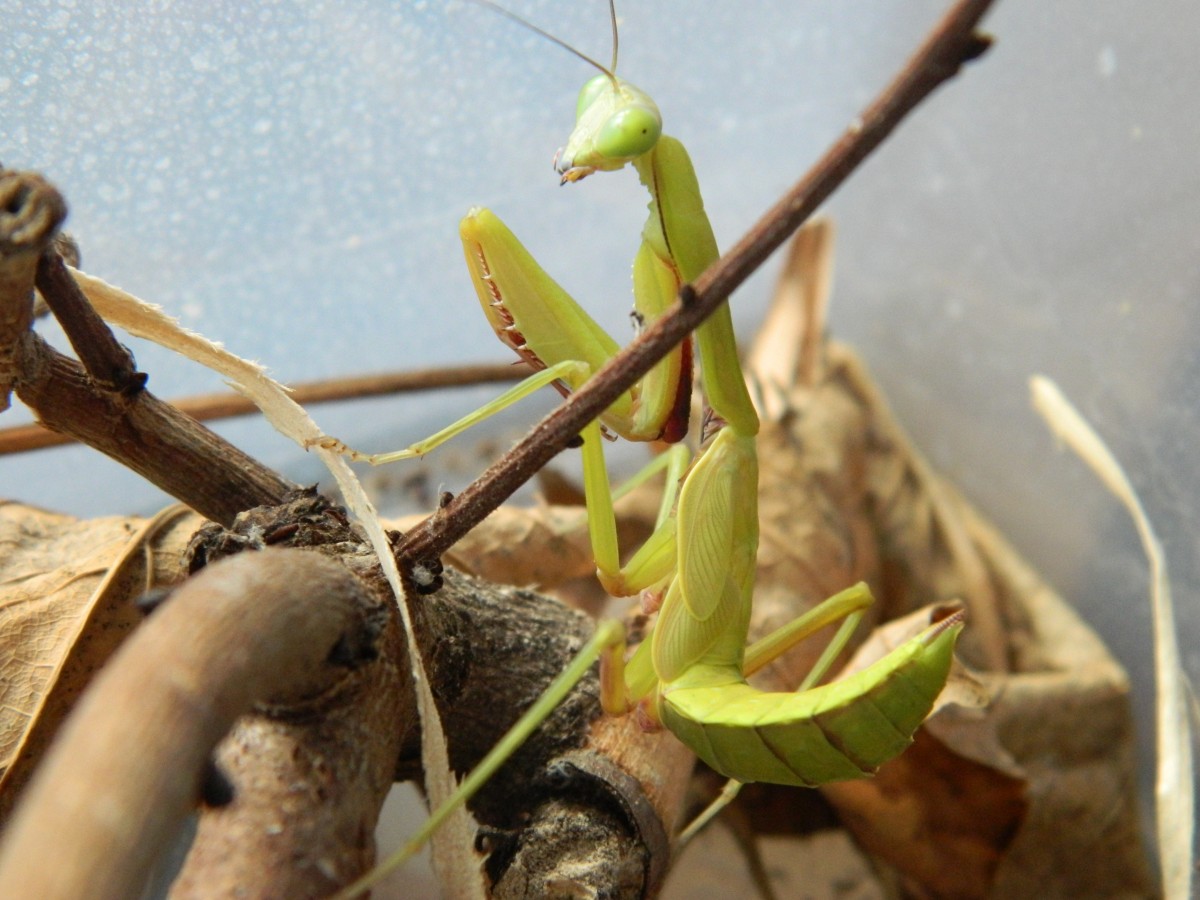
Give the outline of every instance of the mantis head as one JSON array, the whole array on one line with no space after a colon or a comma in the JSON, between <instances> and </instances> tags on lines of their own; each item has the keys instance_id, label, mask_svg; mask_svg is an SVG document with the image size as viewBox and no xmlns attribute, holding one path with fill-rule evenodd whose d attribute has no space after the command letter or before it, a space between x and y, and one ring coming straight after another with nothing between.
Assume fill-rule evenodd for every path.
<instances>
[{"instance_id":1,"label":"mantis head","mask_svg":"<svg viewBox=\"0 0 1200 900\"><path fill-rule=\"evenodd\" d=\"M582 89L577 102L575 127L564 147L555 153L554 166L561 176L561 183L574 182L596 171L615 171L653 149L661 133L661 115L656 104L646 93L617 77L618 31L614 0L609 0L610 21L612 26L612 61L607 67L559 38L491 0L473 0L476 4L485 7L559 46L599 71Z\"/></svg>"},{"instance_id":2,"label":"mantis head","mask_svg":"<svg viewBox=\"0 0 1200 900\"><path fill-rule=\"evenodd\" d=\"M576 181L596 171L614 171L653 149L662 131L661 115L656 104L646 93L604 69L584 85L577 102L576 123L566 145L556 153L554 164L564 183Z\"/></svg>"}]
</instances>

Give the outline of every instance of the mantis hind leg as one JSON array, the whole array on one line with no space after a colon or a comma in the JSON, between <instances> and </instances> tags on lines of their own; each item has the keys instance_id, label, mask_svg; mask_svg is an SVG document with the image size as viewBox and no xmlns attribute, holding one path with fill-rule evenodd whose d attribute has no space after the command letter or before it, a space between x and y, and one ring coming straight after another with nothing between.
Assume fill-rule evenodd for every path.
<instances>
[{"instance_id":1,"label":"mantis hind leg","mask_svg":"<svg viewBox=\"0 0 1200 900\"><path fill-rule=\"evenodd\" d=\"M748 676L761 669L795 645L829 624L844 619L843 624L797 690L802 691L810 688L825 675L835 659L846 645L866 610L875 600L868 586L862 581L835 594L791 622L752 644L746 651L742 674Z\"/></svg>"},{"instance_id":2,"label":"mantis hind leg","mask_svg":"<svg viewBox=\"0 0 1200 900\"><path fill-rule=\"evenodd\" d=\"M745 783L730 778L715 799L702 811L682 830L677 838L675 852L680 853L693 838L701 831L723 810L736 799Z\"/></svg>"}]
</instances>

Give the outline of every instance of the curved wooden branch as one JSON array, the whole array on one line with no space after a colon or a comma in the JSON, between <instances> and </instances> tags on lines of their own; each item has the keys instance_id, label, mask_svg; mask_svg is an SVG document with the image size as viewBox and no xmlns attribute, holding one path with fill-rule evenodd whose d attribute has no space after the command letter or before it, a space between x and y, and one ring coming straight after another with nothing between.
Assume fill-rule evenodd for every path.
<instances>
[{"instance_id":1,"label":"curved wooden branch","mask_svg":"<svg viewBox=\"0 0 1200 900\"><path fill-rule=\"evenodd\" d=\"M106 389L94 382L80 364L60 353L34 333L28 333L22 345L16 394L46 428L65 433L118 461L210 520L230 524L240 511L260 505L278 503L297 486L147 390L141 390L131 395Z\"/></svg>"},{"instance_id":2,"label":"curved wooden branch","mask_svg":"<svg viewBox=\"0 0 1200 900\"><path fill-rule=\"evenodd\" d=\"M261 702L280 710L309 713L331 703L337 692L362 686L390 605L381 605L344 566L308 551L273 549L220 562L185 584L131 637L98 678L64 728L10 826L0 856L0 880L9 896L54 898L138 896L151 865L174 838L200 796L202 778L214 748L237 718ZM396 747L387 745L392 730L365 722L361 734L342 735L342 743L365 739L385 744L371 755L374 770L331 758L332 774L355 782L324 783L331 770L310 773L327 793L325 806L305 808L304 817L321 855L304 861L291 857L271 874L281 895L289 895L288 884L311 886L327 862L335 871L370 858L372 819L390 783ZM329 807L354 807L363 820L351 828ZM375 808L363 815L362 792L375 792ZM344 758L361 764L361 750ZM286 820L286 810L276 809L276 821Z\"/></svg>"},{"instance_id":3,"label":"curved wooden branch","mask_svg":"<svg viewBox=\"0 0 1200 900\"><path fill-rule=\"evenodd\" d=\"M617 720L601 716L595 674L582 682L469 805L481 825L481 840L492 852L486 867L497 897L543 896L546 885L571 882L603 892L618 884L626 886L615 897L650 896L671 855L667 838L680 808L692 762L689 752L666 731L647 735L628 717ZM413 608L416 634L448 736L452 767L460 776L471 770L562 669L592 633L592 619L552 599L527 591L497 586L447 570L443 587ZM389 592L373 553L337 508L312 492L300 492L283 506L247 511L230 531L210 525L197 535L190 549L194 565L277 542L334 555L384 598ZM239 842L223 840L225 827L236 829L231 808L227 821L225 810L204 814L200 833L220 842L220 853L207 854L214 870L232 869L251 879L258 859ZM397 779L419 777L420 758L412 692L405 682L402 710L385 723L397 733L400 745ZM408 672L402 644L393 655L400 670ZM216 875L197 882L211 885Z\"/></svg>"}]
</instances>

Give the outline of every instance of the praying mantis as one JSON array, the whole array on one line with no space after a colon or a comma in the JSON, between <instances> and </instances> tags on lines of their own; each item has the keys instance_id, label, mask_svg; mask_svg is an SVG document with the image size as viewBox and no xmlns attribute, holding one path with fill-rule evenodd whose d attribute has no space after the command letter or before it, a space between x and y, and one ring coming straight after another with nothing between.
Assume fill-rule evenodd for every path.
<instances>
[{"instance_id":1,"label":"praying mantis","mask_svg":"<svg viewBox=\"0 0 1200 900\"><path fill-rule=\"evenodd\" d=\"M704 413L699 450L691 464L683 444L690 404L693 343L679 346L581 433L589 535L600 581L615 596L649 595L658 607L658 621L627 663L620 623L604 622L573 664L467 779L450 802L461 802L514 750L598 657L602 659L602 706L616 716L637 707L677 736L713 769L737 783L760 781L804 787L869 775L908 746L947 680L962 614L939 621L873 664L843 681L818 686L873 600L865 584L852 586L747 648L758 541L757 414L743 378L728 303L697 329L693 340L703 376ZM613 60L608 68L499 6L479 1L572 52L599 71L579 92L575 128L553 162L563 184L633 165L651 200L634 269L635 318L648 326L673 303L682 285L693 282L719 255L690 158L680 141L663 134L659 109L645 93L616 75L617 34L612 0ZM362 455L331 439L327 445L376 465L420 456L543 386L554 385L566 394L578 388L615 354L618 345L537 263L495 213L475 208L459 224L469 274L484 313L499 338L538 371L473 413L401 452ZM602 443L609 436L673 443L634 482L665 468L666 486L654 532L623 566ZM796 692L761 692L745 678L818 630L840 620L836 636ZM438 826L440 809L408 847Z\"/></svg>"}]
</instances>

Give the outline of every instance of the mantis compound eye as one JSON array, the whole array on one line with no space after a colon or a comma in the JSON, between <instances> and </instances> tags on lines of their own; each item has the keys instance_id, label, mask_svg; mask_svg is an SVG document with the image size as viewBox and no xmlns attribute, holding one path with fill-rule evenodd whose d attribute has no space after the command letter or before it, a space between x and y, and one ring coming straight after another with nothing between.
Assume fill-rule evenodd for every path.
<instances>
[{"instance_id":1,"label":"mantis compound eye","mask_svg":"<svg viewBox=\"0 0 1200 900\"><path fill-rule=\"evenodd\" d=\"M657 111L638 106L630 106L618 112L608 119L595 138L595 149L601 156L611 159L631 159L647 152L654 147L661 133L662 125Z\"/></svg>"}]
</instances>

